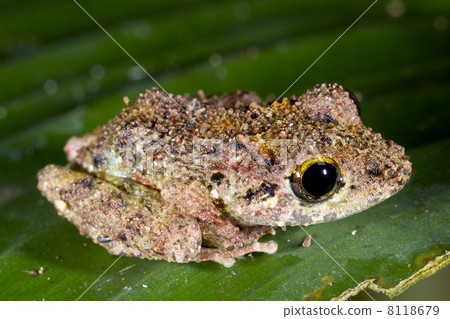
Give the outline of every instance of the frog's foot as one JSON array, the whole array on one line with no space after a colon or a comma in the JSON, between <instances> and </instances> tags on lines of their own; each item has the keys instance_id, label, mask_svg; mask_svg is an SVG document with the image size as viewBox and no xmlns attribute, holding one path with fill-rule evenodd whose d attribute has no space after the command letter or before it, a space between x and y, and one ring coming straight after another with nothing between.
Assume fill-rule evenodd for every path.
<instances>
[{"instance_id":1,"label":"frog's foot","mask_svg":"<svg viewBox=\"0 0 450 319\"><path fill-rule=\"evenodd\" d=\"M259 252L271 254L276 253L278 246L275 241L268 241L266 242L255 242L251 244L238 248L228 251L223 251L218 249L210 248L202 248L199 254L196 258L191 261L197 262L206 261L210 260L223 265L226 267L230 267L234 265L235 261L235 258L240 258L247 254L254 252Z\"/></svg>"}]
</instances>

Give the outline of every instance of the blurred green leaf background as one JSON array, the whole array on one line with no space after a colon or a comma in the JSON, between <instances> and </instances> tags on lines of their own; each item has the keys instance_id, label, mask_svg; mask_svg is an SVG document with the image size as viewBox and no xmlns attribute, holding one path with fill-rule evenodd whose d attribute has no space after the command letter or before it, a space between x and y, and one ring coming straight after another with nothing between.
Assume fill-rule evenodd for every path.
<instances>
[{"instance_id":1,"label":"blurred green leaf background","mask_svg":"<svg viewBox=\"0 0 450 319\"><path fill-rule=\"evenodd\" d=\"M169 92L176 94L195 93L200 89L212 93L242 89L255 91L267 100L278 97L371 5L373 1L137 1L86 1L56 0L25 1L1 0L0 41L0 300L75 300L118 258L79 234L75 227L56 214L56 210L36 190L36 172L49 163L66 164L62 149L69 136L86 133L119 113L123 107L123 95L133 99L146 88L157 86L121 48L119 44ZM365 125L404 146L413 163L413 175L410 183L399 194L363 213L335 222L306 227L309 233L359 282L374 277L379 285L389 288L423 268L426 263L450 249L450 163L449 159L450 79L450 1L379 1L323 55L285 95L300 94L317 83L336 82L356 93L361 102L362 116ZM306 235L301 229L293 227L274 236L280 247L276 254L248 256L229 269L213 263L177 264L122 257L83 296L82 300L265 300L330 299L357 285L316 243L305 249L301 244ZM425 280L398 297L402 299L450 299L448 268ZM114 41L82 10L81 5L113 37ZM377 300L387 298L369 291ZM363 292L355 299L368 298Z\"/></svg>"}]
</instances>

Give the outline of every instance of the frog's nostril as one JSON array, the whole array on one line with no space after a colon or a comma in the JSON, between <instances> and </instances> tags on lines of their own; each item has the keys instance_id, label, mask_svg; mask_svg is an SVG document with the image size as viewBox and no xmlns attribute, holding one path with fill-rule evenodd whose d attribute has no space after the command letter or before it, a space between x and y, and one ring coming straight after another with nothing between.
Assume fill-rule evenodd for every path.
<instances>
[{"instance_id":1,"label":"frog's nostril","mask_svg":"<svg viewBox=\"0 0 450 319\"><path fill-rule=\"evenodd\" d=\"M395 170L391 168L385 171L385 177L389 178L393 178L394 177L396 172L395 171Z\"/></svg>"}]
</instances>

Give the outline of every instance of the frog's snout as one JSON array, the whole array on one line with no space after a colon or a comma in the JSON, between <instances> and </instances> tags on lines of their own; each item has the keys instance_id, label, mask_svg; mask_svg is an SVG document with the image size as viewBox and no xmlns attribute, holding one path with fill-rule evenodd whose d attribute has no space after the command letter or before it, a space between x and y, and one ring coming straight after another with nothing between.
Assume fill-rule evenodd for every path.
<instances>
[{"instance_id":1,"label":"frog's snout","mask_svg":"<svg viewBox=\"0 0 450 319\"><path fill-rule=\"evenodd\" d=\"M396 156L394 158L391 163L391 167L387 167L383 172L383 178L384 182L389 188L390 196L396 193L409 181L412 171L412 164L409 160L409 156L405 155L403 147L402 152Z\"/></svg>"}]
</instances>

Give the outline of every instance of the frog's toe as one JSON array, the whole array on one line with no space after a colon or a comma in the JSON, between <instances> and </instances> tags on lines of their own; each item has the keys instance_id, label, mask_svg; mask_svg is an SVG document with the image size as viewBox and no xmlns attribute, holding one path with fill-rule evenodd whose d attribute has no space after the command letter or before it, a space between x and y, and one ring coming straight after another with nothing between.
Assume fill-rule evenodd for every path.
<instances>
[{"instance_id":1,"label":"frog's toe","mask_svg":"<svg viewBox=\"0 0 450 319\"><path fill-rule=\"evenodd\" d=\"M222 265L227 268L232 267L235 263L235 259L233 258L227 258L227 259L223 261Z\"/></svg>"},{"instance_id":2,"label":"frog's toe","mask_svg":"<svg viewBox=\"0 0 450 319\"><path fill-rule=\"evenodd\" d=\"M227 267L233 266L235 262L235 258L241 259L246 255L255 252L259 252L271 254L276 253L278 246L275 241L268 241L266 242L255 242L245 246L228 251L223 251L218 249L208 248L202 248L199 255L192 261L200 262L203 261L213 261L221 264Z\"/></svg>"},{"instance_id":3,"label":"frog's toe","mask_svg":"<svg viewBox=\"0 0 450 319\"><path fill-rule=\"evenodd\" d=\"M241 248L245 253L245 254L253 252L260 252L270 254L272 254L276 252L278 247L277 243L274 241L269 241L265 242L256 242L242 248Z\"/></svg>"},{"instance_id":4,"label":"frog's toe","mask_svg":"<svg viewBox=\"0 0 450 319\"><path fill-rule=\"evenodd\" d=\"M230 267L234 265L235 261L234 257L232 256L232 252L228 251L222 251L218 249L206 248L202 248L202 249L199 255L194 259L192 261L198 262L205 261L213 261L217 263L219 263L226 267Z\"/></svg>"},{"instance_id":5,"label":"frog's toe","mask_svg":"<svg viewBox=\"0 0 450 319\"><path fill-rule=\"evenodd\" d=\"M278 247L278 244L274 241L270 241L263 243L266 244L265 250L264 252L268 254L273 254L277 251Z\"/></svg>"}]
</instances>

